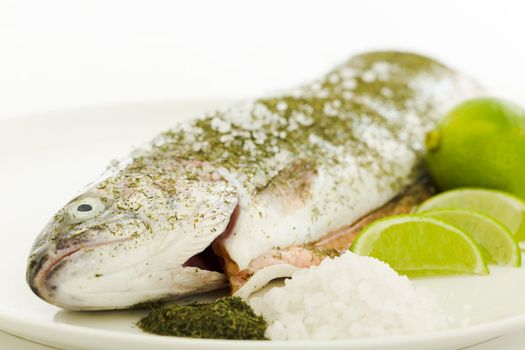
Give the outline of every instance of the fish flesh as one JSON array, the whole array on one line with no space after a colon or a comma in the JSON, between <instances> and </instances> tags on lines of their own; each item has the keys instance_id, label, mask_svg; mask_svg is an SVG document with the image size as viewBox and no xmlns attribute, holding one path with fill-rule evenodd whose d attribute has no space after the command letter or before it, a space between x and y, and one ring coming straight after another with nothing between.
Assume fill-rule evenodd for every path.
<instances>
[{"instance_id":1,"label":"fish flesh","mask_svg":"<svg viewBox=\"0 0 525 350\"><path fill-rule=\"evenodd\" d=\"M231 286L233 293L245 298L274 279L289 276L298 269L318 264L323 257L337 254L348 248L353 238L366 223L388 214L407 212L430 193L432 187L426 182L422 163L425 136L445 111L462 100L480 94L478 85L432 59L411 53L386 51L358 54L317 81L282 93L236 105L175 126L129 157L110 167L103 177L91 185L54 215L35 241L28 260L27 281L34 292L48 303L73 310L121 309L152 301L171 299Z\"/></svg>"}]
</instances>

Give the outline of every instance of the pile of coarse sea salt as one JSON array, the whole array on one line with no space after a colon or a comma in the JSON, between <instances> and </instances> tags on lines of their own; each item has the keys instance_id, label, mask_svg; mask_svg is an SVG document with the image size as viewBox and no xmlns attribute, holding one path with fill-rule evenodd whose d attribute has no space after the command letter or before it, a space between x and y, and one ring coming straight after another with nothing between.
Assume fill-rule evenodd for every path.
<instances>
[{"instance_id":1,"label":"pile of coarse sea salt","mask_svg":"<svg viewBox=\"0 0 525 350\"><path fill-rule=\"evenodd\" d=\"M435 296L422 287L417 287L405 276L400 276L386 264L374 258L359 256L348 251L339 257L324 259L320 265L294 273L291 279L286 280L284 287L274 287L264 295L251 297L250 303L254 310L265 318L270 323L265 336L272 340L322 340L386 336L429 332L449 327L450 319L438 308Z\"/></svg>"}]
</instances>

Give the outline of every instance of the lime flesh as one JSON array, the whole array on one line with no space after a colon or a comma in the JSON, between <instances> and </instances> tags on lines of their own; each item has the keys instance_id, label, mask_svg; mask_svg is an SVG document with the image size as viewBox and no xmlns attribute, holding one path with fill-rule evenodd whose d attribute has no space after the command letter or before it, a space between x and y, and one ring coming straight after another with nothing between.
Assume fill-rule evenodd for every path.
<instances>
[{"instance_id":1,"label":"lime flesh","mask_svg":"<svg viewBox=\"0 0 525 350\"><path fill-rule=\"evenodd\" d=\"M510 230L517 240L521 241L525 241L525 203L520 199L507 193L501 191L472 188L465 188L444 192L431 198L423 203L417 208L417 212L431 211L437 209L460 209L474 211L478 212L490 217L503 225Z\"/></svg>"},{"instance_id":2,"label":"lime flesh","mask_svg":"<svg viewBox=\"0 0 525 350\"><path fill-rule=\"evenodd\" d=\"M491 264L510 266L521 266L521 250L515 238L507 228L489 217L480 213L466 210L448 209L439 209L432 211L420 213L421 216L430 217L442 220L459 228L469 234L478 244L487 262Z\"/></svg>"},{"instance_id":3,"label":"lime flesh","mask_svg":"<svg viewBox=\"0 0 525 350\"><path fill-rule=\"evenodd\" d=\"M472 238L462 230L443 221L433 218L410 215L403 215L386 218L375 222L363 230L351 246L351 250L356 254L374 257L387 263L399 273L412 277L439 275L470 274L488 274L488 269L481 250Z\"/></svg>"}]
</instances>

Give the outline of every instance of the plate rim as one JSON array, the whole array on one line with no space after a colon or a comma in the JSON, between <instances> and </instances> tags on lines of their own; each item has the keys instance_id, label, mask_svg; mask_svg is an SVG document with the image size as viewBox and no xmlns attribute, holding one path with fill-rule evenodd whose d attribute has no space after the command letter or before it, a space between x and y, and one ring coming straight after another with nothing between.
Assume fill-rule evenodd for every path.
<instances>
[{"instance_id":1,"label":"plate rim","mask_svg":"<svg viewBox=\"0 0 525 350\"><path fill-rule=\"evenodd\" d=\"M102 341L113 341L123 345L132 343L147 346L172 346L182 349L203 348L208 345L219 345L217 349L229 349L233 350L249 348L254 349L286 348L291 349L318 349L325 346L335 349L372 349L386 346L394 348L405 346L413 346L427 344L447 340L460 342L463 338L466 346L480 343L525 328L525 314L469 326L424 333L370 338L354 338L335 340L267 341L244 340L208 339L154 335L146 333L131 333L86 327L58 322L53 323L33 317L25 317L0 306L0 328L8 333L48 345L61 344L68 344L48 339L59 339L58 335L68 334L68 339L77 336L86 338L95 337ZM35 336L35 330L49 336ZM473 342L468 341L474 337L478 340ZM33 330L24 332L24 328Z\"/></svg>"},{"instance_id":2,"label":"plate rim","mask_svg":"<svg viewBox=\"0 0 525 350\"><path fill-rule=\"evenodd\" d=\"M208 339L162 336L145 333L131 333L120 331L94 328L78 325L50 321L19 313L0 305L0 329L10 334L50 346L69 346L73 344L77 347L84 349L95 349L81 345L74 341L75 337L96 339L102 342L107 341L103 348L98 341L96 349L115 349L112 344L118 344L123 347L127 344L134 344L140 346L157 346L161 349L202 349L212 346L216 349L232 350L245 349L274 349L278 348L295 349L317 349L327 347L331 349L375 349L379 347L389 349L423 345L439 342L446 346L447 341L462 346L469 346L485 342L497 337L525 328L525 314L508 317L473 325L425 333L369 338L354 338L335 340L267 341ZM0 124L28 123L35 118L58 116L67 112L74 118L75 113L135 107L146 108L153 106L166 105L209 103L224 104L240 100L224 98L181 98L175 99L114 103L96 105L78 106L67 108L33 113L10 117L0 120Z\"/></svg>"}]
</instances>

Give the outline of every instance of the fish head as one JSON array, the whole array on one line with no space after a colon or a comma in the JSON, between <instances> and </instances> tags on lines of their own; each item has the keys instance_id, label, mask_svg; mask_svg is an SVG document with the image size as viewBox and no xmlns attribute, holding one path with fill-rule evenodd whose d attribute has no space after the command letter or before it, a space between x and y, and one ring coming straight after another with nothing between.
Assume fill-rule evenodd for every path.
<instances>
[{"instance_id":1,"label":"fish head","mask_svg":"<svg viewBox=\"0 0 525 350\"><path fill-rule=\"evenodd\" d=\"M217 260L208 262L211 243L220 235L226 231L237 207L237 191L210 165L197 162L167 161L145 158L140 160L135 159L132 164L91 186L83 193L72 200L56 213L37 238L31 250L27 272L27 281L34 292L49 303L71 310L128 308L136 304L170 298L219 288L225 286L225 277L220 271Z\"/></svg>"}]
</instances>

